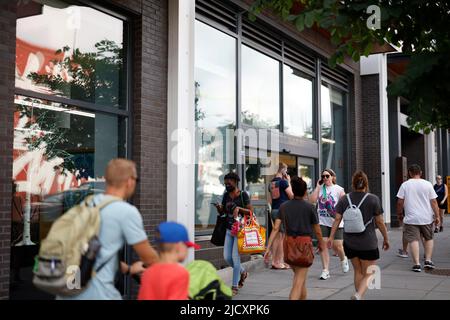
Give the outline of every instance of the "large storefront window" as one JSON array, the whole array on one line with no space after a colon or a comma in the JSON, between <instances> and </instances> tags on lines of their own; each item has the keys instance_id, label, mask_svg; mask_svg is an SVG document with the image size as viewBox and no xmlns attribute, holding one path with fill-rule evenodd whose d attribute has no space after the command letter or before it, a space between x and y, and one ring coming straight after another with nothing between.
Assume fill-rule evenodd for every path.
<instances>
[{"instance_id":1,"label":"large storefront window","mask_svg":"<svg viewBox=\"0 0 450 320\"><path fill-rule=\"evenodd\" d=\"M289 66L284 65L284 74L283 93L284 97L283 104L284 132L288 134L300 137L312 139L313 137L313 84L311 80L304 77L301 72Z\"/></svg>"},{"instance_id":2,"label":"large storefront window","mask_svg":"<svg viewBox=\"0 0 450 320\"><path fill-rule=\"evenodd\" d=\"M108 162L114 158L126 156L128 112L119 109L127 109L124 44L126 22L91 8L66 4L62 1L27 1L18 6L16 49L16 59L13 166L12 185L10 298L15 299L47 299L51 297L32 286L32 268L41 242L47 235L54 221L88 195L103 192L105 188L104 173Z\"/></svg>"},{"instance_id":3,"label":"large storefront window","mask_svg":"<svg viewBox=\"0 0 450 320\"><path fill-rule=\"evenodd\" d=\"M346 124L346 102L345 104L346 95L342 92L328 86L322 85L321 90L321 101L322 111L321 115L322 123L322 160L323 168L331 168L336 172L337 178L337 183L345 187L347 183L346 165L345 160L347 159L346 154L346 132L345 128Z\"/></svg>"},{"instance_id":4,"label":"large storefront window","mask_svg":"<svg viewBox=\"0 0 450 320\"><path fill-rule=\"evenodd\" d=\"M58 1L49 1L49 5L42 5L48 1L28 1L25 5L19 6L24 12L19 12L19 16L25 16L17 20L16 55L16 88L93 103L109 107L124 108L126 104L123 42L124 28L123 21L88 7L71 5Z\"/></svg>"},{"instance_id":5,"label":"large storefront window","mask_svg":"<svg viewBox=\"0 0 450 320\"><path fill-rule=\"evenodd\" d=\"M196 167L195 200L196 213L195 218L196 230L198 234L212 230L216 222L216 208L210 204L214 202L220 202L224 191L223 180L224 175L234 167L234 133L236 114L236 39L198 21L196 22L195 59L195 106L197 163Z\"/></svg>"},{"instance_id":6,"label":"large storefront window","mask_svg":"<svg viewBox=\"0 0 450 320\"><path fill-rule=\"evenodd\" d=\"M279 129L280 119L280 63L276 60L244 45L242 47L242 122L249 125L260 128L266 128Z\"/></svg>"}]
</instances>

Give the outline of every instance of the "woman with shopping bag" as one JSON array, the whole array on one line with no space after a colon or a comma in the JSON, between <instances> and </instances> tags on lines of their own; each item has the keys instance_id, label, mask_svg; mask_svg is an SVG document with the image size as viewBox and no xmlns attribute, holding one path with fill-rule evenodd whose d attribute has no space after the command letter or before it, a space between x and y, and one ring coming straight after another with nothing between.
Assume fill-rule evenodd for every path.
<instances>
[{"instance_id":1,"label":"woman with shopping bag","mask_svg":"<svg viewBox=\"0 0 450 320\"><path fill-rule=\"evenodd\" d=\"M312 240L313 231L317 236L319 250L326 250L326 244L323 238L314 206L304 199L307 190L307 186L305 181L298 177L292 177L291 184L294 195L294 199L283 203L280 207L280 214L275 221L274 227L270 236L265 256L265 261L269 260L272 244L280 229L282 223L286 232L283 246L284 252L284 260L293 269L294 275L293 283L289 298L291 300L305 300L307 296L306 281L309 268L312 264L314 259Z\"/></svg>"},{"instance_id":2,"label":"woman with shopping bag","mask_svg":"<svg viewBox=\"0 0 450 320\"><path fill-rule=\"evenodd\" d=\"M232 289L233 295L237 294L239 289L243 286L248 274L244 269L241 264L238 246L238 239L237 237L240 230L241 223L240 222L244 216L251 216L251 212L253 212L253 208L251 204L249 195L245 192L239 190L238 185L240 178L236 173L231 172L224 176L224 182L226 190L223 196L222 204L216 204L216 207L219 214L226 214L226 232L224 244L224 258L229 265L233 268L233 272Z\"/></svg>"}]
</instances>

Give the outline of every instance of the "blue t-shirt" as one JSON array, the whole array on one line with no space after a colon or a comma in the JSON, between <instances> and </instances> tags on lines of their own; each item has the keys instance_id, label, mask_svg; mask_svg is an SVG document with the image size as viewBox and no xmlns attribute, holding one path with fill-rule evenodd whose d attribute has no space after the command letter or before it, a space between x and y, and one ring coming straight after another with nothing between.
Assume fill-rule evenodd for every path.
<instances>
[{"instance_id":1,"label":"blue t-shirt","mask_svg":"<svg viewBox=\"0 0 450 320\"><path fill-rule=\"evenodd\" d=\"M285 190L289 187L289 185L288 181L283 179L279 177L273 178L269 186L269 190L272 194L272 210L276 209L277 211L283 202L289 200L289 198ZM280 197L278 199L274 199L272 191L273 187L272 186L275 182L275 186L279 188L280 193Z\"/></svg>"},{"instance_id":2,"label":"blue t-shirt","mask_svg":"<svg viewBox=\"0 0 450 320\"><path fill-rule=\"evenodd\" d=\"M120 292L115 288L114 281L116 273L118 272L119 262L118 252L122 249L125 244L134 245L148 239L144 229L142 217L136 207L124 201L118 201L110 204L100 211L101 219L99 237L101 248L94 267L95 269L109 259L109 261L90 281L87 289L77 296L71 297L57 297L57 299L72 300L122 300ZM104 200L107 195L99 194L94 197L93 201L98 204Z\"/></svg>"}]
</instances>

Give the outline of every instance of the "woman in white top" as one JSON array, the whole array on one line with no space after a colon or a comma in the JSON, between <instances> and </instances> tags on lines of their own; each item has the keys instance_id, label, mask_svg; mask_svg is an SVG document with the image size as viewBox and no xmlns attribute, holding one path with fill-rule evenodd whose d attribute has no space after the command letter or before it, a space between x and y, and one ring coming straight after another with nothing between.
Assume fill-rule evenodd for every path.
<instances>
[{"instance_id":1,"label":"woman in white top","mask_svg":"<svg viewBox=\"0 0 450 320\"><path fill-rule=\"evenodd\" d=\"M340 198L345 195L344 188L336 184L336 173L331 169L324 169L321 176L322 179L318 181L315 189L311 195L310 199L312 203L317 204L317 210L319 218L319 222L324 240L327 242L335 219L336 213L335 208ZM341 222L335 236L333 243L333 249L337 252L340 259L343 271L345 273L349 271L349 265L347 257L345 255L343 245L343 222ZM326 280L330 277L329 269L330 257L328 250L324 250L320 252L321 256L323 269L319 279Z\"/></svg>"}]
</instances>

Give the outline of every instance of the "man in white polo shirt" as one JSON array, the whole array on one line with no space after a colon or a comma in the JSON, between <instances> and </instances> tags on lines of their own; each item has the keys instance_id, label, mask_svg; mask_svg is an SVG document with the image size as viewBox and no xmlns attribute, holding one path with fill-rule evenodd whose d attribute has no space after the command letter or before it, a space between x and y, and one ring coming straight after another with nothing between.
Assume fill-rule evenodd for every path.
<instances>
[{"instance_id":1,"label":"man in white polo shirt","mask_svg":"<svg viewBox=\"0 0 450 320\"><path fill-rule=\"evenodd\" d=\"M414 264L412 270L416 272L421 272L421 266L419 260L419 243L422 236L424 239L425 258L424 265L424 269L434 269L435 267L431 259L433 250L433 221L437 226L439 223L439 208L436 200L437 196L431 183L421 178L422 172L419 165L414 164L409 167L408 171L410 179L402 184L397 195L397 214L399 218L404 224L403 236L409 245ZM403 208L405 213L403 217Z\"/></svg>"}]
</instances>

